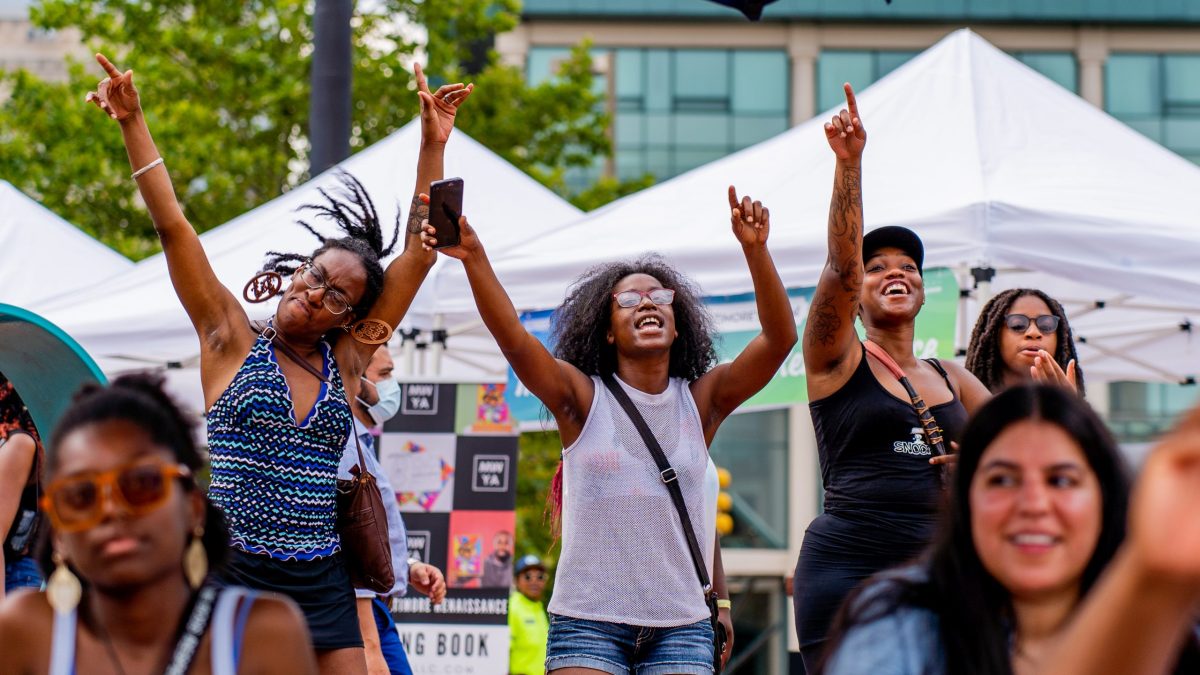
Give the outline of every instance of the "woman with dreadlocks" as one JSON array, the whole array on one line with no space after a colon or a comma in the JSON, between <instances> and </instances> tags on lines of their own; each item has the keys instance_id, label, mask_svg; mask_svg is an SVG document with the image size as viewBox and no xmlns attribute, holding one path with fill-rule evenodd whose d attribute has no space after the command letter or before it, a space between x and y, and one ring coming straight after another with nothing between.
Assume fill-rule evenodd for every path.
<instances>
[{"instance_id":1,"label":"woman with dreadlocks","mask_svg":"<svg viewBox=\"0 0 1200 675\"><path fill-rule=\"evenodd\" d=\"M1081 397L1085 394L1083 374L1079 367L1072 332L1061 304L1040 290L1020 288L1004 291L992 297L984 307L976 323L967 351L965 366L994 394L1005 388L1033 380L1057 384L1077 391Z\"/></svg>"},{"instance_id":2,"label":"woman with dreadlocks","mask_svg":"<svg viewBox=\"0 0 1200 675\"><path fill-rule=\"evenodd\" d=\"M23 402L11 383L0 373L0 539L3 543L3 564L0 568L0 600L6 594L19 588L40 588L42 580L31 551L39 521L37 501L40 495L40 473L42 454L38 433Z\"/></svg>"},{"instance_id":3,"label":"woman with dreadlocks","mask_svg":"<svg viewBox=\"0 0 1200 675\"><path fill-rule=\"evenodd\" d=\"M241 304L217 279L195 232L181 210L161 158L148 131L130 71L122 73L101 54L96 57L109 76L87 98L119 122L134 174L161 241L174 287L201 340L201 384L208 412L208 436L212 465L211 498L228 519L233 549L229 577L243 586L285 593L298 603L306 616L322 673L365 673L363 643L358 628L355 600L335 529L336 472L352 421L349 401L357 397L366 363L404 315L435 257L420 246L420 223L426 208L414 195L403 253L384 270L380 262L396 244L400 219L386 248L381 223L370 200L358 182L344 176L344 192L324 195L328 203L307 208L332 221L347 234L337 239L320 237L322 244L311 255L271 254L271 269L255 278L243 292L248 301L283 293L273 318L262 332L252 327ZM453 128L456 112L472 91L472 85L451 84L430 93L418 65L416 72L423 136L414 194L427 193L430 183L442 177L444 147ZM281 273L291 277L290 287L283 288Z\"/></svg>"},{"instance_id":4,"label":"woman with dreadlocks","mask_svg":"<svg viewBox=\"0 0 1200 675\"><path fill-rule=\"evenodd\" d=\"M847 106L824 125L827 140L837 159L828 224L828 257L812 299L803 338L808 393L824 487L824 511L807 528L797 563L793 587L796 630L806 671L815 672L831 622L847 593L871 575L917 555L933 536L942 488L942 467L953 455L937 453L958 437L969 413L990 395L972 374L953 362L916 359L913 346L915 319L924 302L923 245L915 232L900 226L881 227L863 236L861 163L866 137L852 89L844 84ZM855 328L856 317L862 321L868 342L861 342ZM905 377L902 381L890 367L896 365Z\"/></svg>"},{"instance_id":5,"label":"woman with dreadlocks","mask_svg":"<svg viewBox=\"0 0 1200 675\"><path fill-rule=\"evenodd\" d=\"M769 381L796 343L796 328L789 300L767 248L769 210L728 188L732 228L745 256L754 288L761 331L732 362L714 366L713 328L695 286L658 256L597 266L581 276L555 314L554 354L524 328L466 217L460 219L461 245L439 250L462 261L482 319L520 380L555 417L563 445L557 495L561 513L562 549L553 597L546 669L559 675L642 672L711 674L713 667L713 629L692 550L668 488L670 471L661 476L649 449L621 401L640 413L673 469L708 577L713 579L716 473L707 449L724 418ZM436 245L433 228L426 226L426 246Z\"/></svg>"}]
</instances>

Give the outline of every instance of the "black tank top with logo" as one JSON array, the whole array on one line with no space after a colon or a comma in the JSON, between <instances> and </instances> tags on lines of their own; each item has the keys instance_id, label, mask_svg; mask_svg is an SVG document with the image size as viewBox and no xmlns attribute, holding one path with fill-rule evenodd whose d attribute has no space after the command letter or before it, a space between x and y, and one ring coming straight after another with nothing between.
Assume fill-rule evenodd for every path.
<instances>
[{"instance_id":1,"label":"black tank top with logo","mask_svg":"<svg viewBox=\"0 0 1200 675\"><path fill-rule=\"evenodd\" d=\"M5 565L30 554L40 519L38 512L38 501L40 494L38 477L40 469L41 448L39 443L35 451L35 458L20 497L17 511L3 544L3 552ZM13 436L19 434L30 435L21 430L15 429L0 435L0 452L4 452L3 445Z\"/></svg>"},{"instance_id":2,"label":"black tank top with logo","mask_svg":"<svg viewBox=\"0 0 1200 675\"><path fill-rule=\"evenodd\" d=\"M860 364L845 385L836 392L809 405L815 429L825 496L825 512L836 513L840 510L866 510L895 513L932 514L936 512L941 491L940 468L928 463L933 451L926 441L920 422L910 402L900 399L885 389L872 372L864 349ZM951 401L930 407L936 421L943 431L948 449L950 440L959 440L967 419L967 414L940 363L930 360L942 375L953 397Z\"/></svg>"}]
</instances>

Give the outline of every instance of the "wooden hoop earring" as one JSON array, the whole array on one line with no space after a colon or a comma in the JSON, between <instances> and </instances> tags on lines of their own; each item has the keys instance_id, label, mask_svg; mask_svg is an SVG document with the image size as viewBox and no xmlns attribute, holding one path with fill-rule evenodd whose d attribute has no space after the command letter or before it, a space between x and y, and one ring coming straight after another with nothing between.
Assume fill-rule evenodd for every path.
<instances>
[{"instance_id":1,"label":"wooden hoop earring","mask_svg":"<svg viewBox=\"0 0 1200 675\"><path fill-rule=\"evenodd\" d=\"M245 286L243 290L243 296L246 301L253 303L259 303L264 302L279 294L282 288L282 277L279 273L272 271L264 271L253 277Z\"/></svg>"},{"instance_id":2,"label":"wooden hoop earring","mask_svg":"<svg viewBox=\"0 0 1200 675\"><path fill-rule=\"evenodd\" d=\"M378 319L363 319L345 328L355 340L361 343L375 345L386 343L390 338L393 332L392 327L385 321Z\"/></svg>"}]
</instances>

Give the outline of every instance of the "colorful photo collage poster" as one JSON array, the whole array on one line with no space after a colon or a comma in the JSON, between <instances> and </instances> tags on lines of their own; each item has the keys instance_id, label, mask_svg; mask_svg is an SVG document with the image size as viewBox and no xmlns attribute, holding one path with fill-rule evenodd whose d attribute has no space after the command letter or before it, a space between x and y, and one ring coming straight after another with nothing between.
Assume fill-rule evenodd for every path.
<instances>
[{"instance_id":1,"label":"colorful photo collage poster","mask_svg":"<svg viewBox=\"0 0 1200 675\"><path fill-rule=\"evenodd\" d=\"M407 530L410 557L430 563L444 571L448 588L446 601L437 607L411 588L405 597L392 599L391 607L414 672L453 672L460 675L501 675L507 671L508 653L507 605L512 579L518 434L505 397L506 384L402 383L403 397L400 412L384 426L378 459L394 487Z\"/></svg>"}]
</instances>

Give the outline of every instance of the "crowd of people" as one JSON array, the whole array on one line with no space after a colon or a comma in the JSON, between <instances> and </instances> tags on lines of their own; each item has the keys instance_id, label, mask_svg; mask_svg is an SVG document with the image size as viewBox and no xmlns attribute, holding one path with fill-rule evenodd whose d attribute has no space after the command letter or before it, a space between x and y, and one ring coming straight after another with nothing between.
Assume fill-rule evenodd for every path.
<instances>
[{"instance_id":1,"label":"crowd of people","mask_svg":"<svg viewBox=\"0 0 1200 675\"><path fill-rule=\"evenodd\" d=\"M311 253L270 252L246 299L279 301L270 321L254 325L234 294L221 284L183 211L147 125L132 76L97 55L108 76L87 97L119 124L138 188L161 241L174 288L199 337L202 391L207 412L207 462L194 440L194 426L153 375L132 375L80 391L45 445L13 387L0 380L0 532L4 540L4 602L0 606L0 673L410 673L391 614L376 589L354 589L336 522L337 481L365 469L377 477L387 514L395 584L383 597L415 589L439 603L447 591L441 570L409 558L393 487L377 466L372 430L397 413L400 396L386 344L439 253L461 261L482 320L520 381L547 407L562 439L561 461L547 504L562 547L552 597L542 606L547 567L535 556L515 557L511 533L501 532L484 574L511 591L512 673L712 674L728 663L735 636L715 520L719 480L708 449L723 421L769 382L800 339L824 489L824 511L808 527L795 569L794 609L804 668L808 673L1200 673L1200 523L1200 412L1193 413L1150 455L1136 489L1112 436L1088 405L1070 326L1061 305L1039 289L1005 290L983 307L963 364L914 357L914 324L925 298L923 244L904 227L865 228L861 180L867 135L853 92L824 129L836 161L828 224L828 253L801 336L767 244L773 223L767 206L728 188L731 237L741 250L754 291L760 333L729 361L718 363L701 290L658 254L608 263L583 272L556 312L550 348L524 327L467 216L458 216L459 243L443 247L429 221L429 185L443 178L443 152L473 85L450 84L431 91L417 66L422 138L409 216L387 229L365 189L351 176L306 212L334 223L343 236L325 237Z\"/></svg>"}]
</instances>

